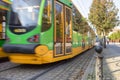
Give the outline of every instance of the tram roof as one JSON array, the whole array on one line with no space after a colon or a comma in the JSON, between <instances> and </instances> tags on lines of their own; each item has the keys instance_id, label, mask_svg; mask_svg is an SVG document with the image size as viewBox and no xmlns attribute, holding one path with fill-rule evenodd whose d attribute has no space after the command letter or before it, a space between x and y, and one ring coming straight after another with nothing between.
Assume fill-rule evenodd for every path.
<instances>
[{"instance_id":1,"label":"tram roof","mask_svg":"<svg viewBox=\"0 0 120 80\"><path fill-rule=\"evenodd\" d=\"M0 0L0 10L5 10L9 11L9 5L11 4L11 0Z\"/></svg>"},{"instance_id":2,"label":"tram roof","mask_svg":"<svg viewBox=\"0 0 120 80\"><path fill-rule=\"evenodd\" d=\"M57 0L65 4L70 7L72 7L72 5L71 0Z\"/></svg>"},{"instance_id":3,"label":"tram roof","mask_svg":"<svg viewBox=\"0 0 120 80\"><path fill-rule=\"evenodd\" d=\"M1 0L6 3L11 4L11 0Z\"/></svg>"}]
</instances>

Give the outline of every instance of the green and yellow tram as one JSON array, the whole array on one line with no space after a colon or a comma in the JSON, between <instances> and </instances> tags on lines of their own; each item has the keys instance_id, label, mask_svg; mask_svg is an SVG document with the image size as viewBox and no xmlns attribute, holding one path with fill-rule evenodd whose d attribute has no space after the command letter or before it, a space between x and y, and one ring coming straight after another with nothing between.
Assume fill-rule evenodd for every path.
<instances>
[{"instance_id":1,"label":"green and yellow tram","mask_svg":"<svg viewBox=\"0 0 120 80\"><path fill-rule=\"evenodd\" d=\"M73 9L70 0L13 0L11 7L10 15L9 16L9 20L7 26L7 40L3 47L4 51L8 53L10 58L11 62L25 64L41 64L50 63L66 59L71 58L92 47L94 41L92 37L93 35L91 34L92 30L90 29L85 29L88 27L81 26L81 29L87 30L89 30L84 32L79 30L77 27L80 26L78 21L81 17L80 13L78 11L74 6L74 11ZM78 12L79 13L79 17L78 14ZM80 17L79 19L77 18ZM72 20L75 19L74 21ZM82 32L84 33L79 33Z\"/></svg>"},{"instance_id":2,"label":"green and yellow tram","mask_svg":"<svg viewBox=\"0 0 120 80\"><path fill-rule=\"evenodd\" d=\"M4 43L6 38L5 35L6 29L5 31L6 27L7 17L7 13L9 10L9 6L11 3L11 1L7 0L0 0L0 58L4 58L7 57L7 54L4 53L2 47L2 46Z\"/></svg>"}]
</instances>

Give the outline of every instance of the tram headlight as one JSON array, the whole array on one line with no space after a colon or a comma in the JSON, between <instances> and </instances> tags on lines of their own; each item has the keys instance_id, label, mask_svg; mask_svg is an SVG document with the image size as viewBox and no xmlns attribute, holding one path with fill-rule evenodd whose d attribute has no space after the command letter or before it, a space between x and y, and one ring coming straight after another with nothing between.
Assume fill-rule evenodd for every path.
<instances>
[{"instance_id":1,"label":"tram headlight","mask_svg":"<svg viewBox=\"0 0 120 80\"><path fill-rule=\"evenodd\" d=\"M41 46L37 46L35 49L36 56L42 56L46 53L48 52L48 47L43 45L39 45Z\"/></svg>"},{"instance_id":2,"label":"tram headlight","mask_svg":"<svg viewBox=\"0 0 120 80\"><path fill-rule=\"evenodd\" d=\"M39 35L37 35L39 34L35 35L29 38L28 39L29 42L39 42Z\"/></svg>"}]
</instances>

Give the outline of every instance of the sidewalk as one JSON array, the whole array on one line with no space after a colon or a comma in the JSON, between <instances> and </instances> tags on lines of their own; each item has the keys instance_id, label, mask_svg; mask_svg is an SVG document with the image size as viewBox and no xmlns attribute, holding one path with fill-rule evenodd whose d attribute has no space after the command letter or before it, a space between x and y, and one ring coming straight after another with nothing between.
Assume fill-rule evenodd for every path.
<instances>
[{"instance_id":1,"label":"sidewalk","mask_svg":"<svg viewBox=\"0 0 120 80\"><path fill-rule=\"evenodd\" d=\"M104 79L102 80L120 80L120 45L116 44L109 44L111 45L107 46L108 47L104 49L103 52L104 59L103 60L103 75ZM89 65L88 66L87 70L85 72L83 78L82 76L82 80L96 80L95 66L96 60L95 56L94 55Z\"/></svg>"},{"instance_id":2,"label":"sidewalk","mask_svg":"<svg viewBox=\"0 0 120 80\"><path fill-rule=\"evenodd\" d=\"M120 48L117 44L116 47L116 48L119 47L119 51L115 51L117 50L111 46L107 47L109 48L104 49L103 53L104 57L103 67L103 71L105 80L120 80Z\"/></svg>"}]
</instances>

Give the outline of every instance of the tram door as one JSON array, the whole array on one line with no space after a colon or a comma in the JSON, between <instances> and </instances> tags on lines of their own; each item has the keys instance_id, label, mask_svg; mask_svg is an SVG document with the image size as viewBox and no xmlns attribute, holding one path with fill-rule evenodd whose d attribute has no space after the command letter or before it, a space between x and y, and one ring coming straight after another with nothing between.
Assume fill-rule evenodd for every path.
<instances>
[{"instance_id":1,"label":"tram door","mask_svg":"<svg viewBox=\"0 0 120 80\"><path fill-rule=\"evenodd\" d=\"M59 3L60 2L55 1L55 7L54 5L55 9L55 37L54 50L55 56L65 55L64 54L64 20L63 16L64 18L63 13L63 4Z\"/></svg>"},{"instance_id":2,"label":"tram door","mask_svg":"<svg viewBox=\"0 0 120 80\"><path fill-rule=\"evenodd\" d=\"M54 39L55 37L54 42L55 40L54 45L54 50L55 56L67 55L66 54L66 53L70 53L71 51L71 39L70 41L71 33L70 34L71 30L70 32L71 26L71 19L69 14L68 16L65 11L65 6L62 4L56 1L55 2L55 7L54 5L55 9L55 27L54 31L55 29L54 33L55 31L54 37L55 35ZM67 7L66 10L67 12ZM66 14L66 16L64 15Z\"/></svg>"},{"instance_id":3,"label":"tram door","mask_svg":"<svg viewBox=\"0 0 120 80\"><path fill-rule=\"evenodd\" d=\"M65 17L64 15L65 18L65 22L64 20L65 24L65 54L71 54L72 52L72 16L71 18L72 13L70 8L69 7L65 7Z\"/></svg>"}]
</instances>

